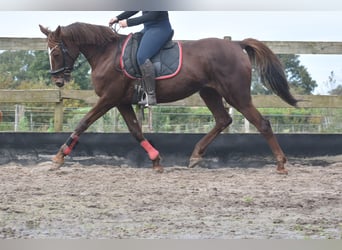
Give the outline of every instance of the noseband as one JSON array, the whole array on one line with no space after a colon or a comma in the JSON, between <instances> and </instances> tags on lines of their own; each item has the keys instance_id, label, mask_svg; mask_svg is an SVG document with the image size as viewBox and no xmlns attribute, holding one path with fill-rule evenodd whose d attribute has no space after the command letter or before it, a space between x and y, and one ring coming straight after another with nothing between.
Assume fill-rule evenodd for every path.
<instances>
[{"instance_id":1,"label":"noseband","mask_svg":"<svg viewBox=\"0 0 342 250\"><path fill-rule=\"evenodd\" d=\"M66 57L68 56L72 59L73 63L75 61L73 57L70 54L62 41L61 42L54 46L51 50L49 48L50 65L51 67L50 74L54 76L60 73L64 73L66 75L70 75L73 69L74 69L73 65L71 66L66 65ZM60 68L56 70L52 70L51 57L52 52L57 48L59 48L60 49L62 53L63 63L63 67Z\"/></svg>"}]
</instances>

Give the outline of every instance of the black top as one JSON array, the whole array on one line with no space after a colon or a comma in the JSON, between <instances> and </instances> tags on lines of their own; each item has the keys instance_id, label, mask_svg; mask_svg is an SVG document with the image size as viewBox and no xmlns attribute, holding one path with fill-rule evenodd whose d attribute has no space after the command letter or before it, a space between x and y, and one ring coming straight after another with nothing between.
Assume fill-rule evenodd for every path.
<instances>
[{"instance_id":1,"label":"black top","mask_svg":"<svg viewBox=\"0 0 342 250\"><path fill-rule=\"evenodd\" d=\"M169 19L167 11L142 11L142 15L139 17L127 19L130 17L134 15L140 11L126 11L117 16L118 20L128 19L127 21L127 25L130 26L134 26L142 24L152 24L157 23L161 21L167 20Z\"/></svg>"}]
</instances>

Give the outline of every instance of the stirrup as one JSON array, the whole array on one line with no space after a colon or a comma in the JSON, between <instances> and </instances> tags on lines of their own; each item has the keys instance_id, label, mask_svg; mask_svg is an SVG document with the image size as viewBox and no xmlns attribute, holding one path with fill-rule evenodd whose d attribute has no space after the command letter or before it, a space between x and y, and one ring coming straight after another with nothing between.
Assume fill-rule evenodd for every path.
<instances>
[{"instance_id":1,"label":"stirrup","mask_svg":"<svg viewBox=\"0 0 342 250\"><path fill-rule=\"evenodd\" d=\"M157 104L155 95L154 94L150 94L144 93L143 98L137 103L140 105L146 107L150 106L155 105ZM150 98L153 101L151 102L150 103Z\"/></svg>"}]
</instances>

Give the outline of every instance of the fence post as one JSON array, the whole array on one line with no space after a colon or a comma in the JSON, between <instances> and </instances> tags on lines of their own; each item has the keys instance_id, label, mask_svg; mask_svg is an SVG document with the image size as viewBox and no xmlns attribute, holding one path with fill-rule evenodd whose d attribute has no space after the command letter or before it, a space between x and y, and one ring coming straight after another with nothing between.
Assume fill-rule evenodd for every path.
<instances>
[{"instance_id":1,"label":"fence post","mask_svg":"<svg viewBox=\"0 0 342 250\"><path fill-rule=\"evenodd\" d=\"M243 132L247 133L250 133L250 123L245 117L244 119L244 125L245 131Z\"/></svg>"},{"instance_id":2,"label":"fence post","mask_svg":"<svg viewBox=\"0 0 342 250\"><path fill-rule=\"evenodd\" d=\"M16 104L15 107L15 116L14 131L17 132L18 132L20 128L19 129L20 122L25 116L24 117L25 113L25 106Z\"/></svg>"},{"instance_id":3,"label":"fence post","mask_svg":"<svg viewBox=\"0 0 342 250\"><path fill-rule=\"evenodd\" d=\"M148 128L149 132L153 132L153 109L150 105L148 108Z\"/></svg>"},{"instance_id":4,"label":"fence post","mask_svg":"<svg viewBox=\"0 0 342 250\"><path fill-rule=\"evenodd\" d=\"M62 132L63 128L63 99L61 97L61 92L59 89L59 94L60 98L59 102L55 103L54 116L54 131L57 132Z\"/></svg>"}]
</instances>

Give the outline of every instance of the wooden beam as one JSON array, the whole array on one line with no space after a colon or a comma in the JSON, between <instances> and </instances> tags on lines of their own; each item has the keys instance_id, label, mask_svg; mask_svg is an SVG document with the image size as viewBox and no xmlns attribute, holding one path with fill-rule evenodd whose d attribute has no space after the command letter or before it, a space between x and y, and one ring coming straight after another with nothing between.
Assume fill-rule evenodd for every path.
<instances>
[{"instance_id":1,"label":"wooden beam","mask_svg":"<svg viewBox=\"0 0 342 250\"><path fill-rule=\"evenodd\" d=\"M325 96L315 95L307 95L303 96L295 96L296 99L301 100L298 104L298 108L342 108L342 96L329 96L323 95ZM288 108L292 107L282 100L277 96L273 95L266 95L268 96L260 95L252 96L254 105L258 108Z\"/></svg>"},{"instance_id":2,"label":"wooden beam","mask_svg":"<svg viewBox=\"0 0 342 250\"><path fill-rule=\"evenodd\" d=\"M321 95L320 95L307 95L303 96L297 96L296 98L303 101L298 103L299 108L300 107L309 108L342 108L342 96Z\"/></svg>"},{"instance_id":3,"label":"wooden beam","mask_svg":"<svg viewBox=\"0 0 342 250\"><path fill-rule=\"evenodd\" d=\"M50 90L0 90L0 103L59 103L63 99L67 99L82 100L89 104L93 104L97 102L98 98L93 90ZM306 108L342 108L342 96L318 95L305 95L301 96L294 96L301 101L298 105L299 107ZM252 95L252 101L257 108L288 108L292 107L275 95ZM158 105L165 106L194 107L205 107L205 104L198 94L195 94L187 98L178 101L167 103L162 103Z\"/></svg>"},{"instance_id":4,"label":"wooden beam","mask_svg":"<svg viewBox=\"0 0 342 250\"><path fill-rule=\"evenodd\" d=\"M60 91L58 90L0 90L0 103L59 103L61 100Z\"/></svg>"},{"instance_id":5,"label":"wooden beam","mask_svg":"<svg viewBox=\"0 0 342 250\"><path fill-rule=\"evenodd\" d=\"M307 95L303 96L295 96L297 100L302 100L298 103L298 107L303 108L342 108L342 96L314 95ZM258 108L291 108L291 106L275 95L253 95L252 98L253 104ZM159 104L165 106L200 107L205 107L204 103L201 99L198 94L189 97L175 102L169 103Z\"/></svg>"},{"instance_id":6,"label":"wooden beam","mask_svg":"<svg viewBox=\"0 0 342 250\"><path fill-rule=\"evenodd\" d=\"M46 50L47 48L47 42L45 38L17 38L1 37L0 40L0 50Z\"/></svg>"},{"instance_id":7,"label":"wooden beam","mask_svg":"<svg viewBox=\"0 0 342 250\"><path fill-rule=\"evenodd\" d=\"M62 101L60 102L55 104L54 113L54 132L62 132L63 130L63 120L64 112L63 103Z\"/></svg>"},{"instance_id":8,"label":"wooden beam","mask_svg":"<svg viewBox=\"0 0 342 250\"><path fill-rule=\"evenodd\" d=\"M65 89L61 90L61 98L64 99L68 99L81 100L89 104L93 104L97 102L98 98L98 97L93 90L63 90Z\"/></svg>"},{"instance_id":9,"label":"wooden beam","mask_svg":"<svg viewBox=\"0 0 342 250\"><path fill-rule=\"evenodd\" d=\"M266 45L270 47L273 52L277 54L342 54L342 42L314 41L263 41ZM46 38L26 38L4 37L0 37L0 50L45 50L47 45ZM186 40L178 40L184 42L189 42ZM224 39L229 38L228 36Z\"/></svg>"},{"instance_id":10,"label":"wooden beam","mask_svg":"<svg viewBox=\"0 0 342 250\"><path fill-rule=\"evenodd\" d=\"M314 41L261 41L264 43L276 54L342 54L342 42ZM190 41L184 40L179 40L184 43L189 42Z\"/></svg>"},{"instance_id":11,"label":"wooden beam","mask_svg":"<svg viewBox=\"0 0 342 250\"><path fill-rule=\"evenodd\" d=\"M279 54L342 54L342 42L314 42L292 41L264 41L265 44L270 47L270 48L274 53Z\"/></svg>"}]
</instances>

